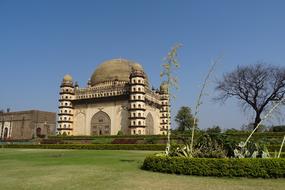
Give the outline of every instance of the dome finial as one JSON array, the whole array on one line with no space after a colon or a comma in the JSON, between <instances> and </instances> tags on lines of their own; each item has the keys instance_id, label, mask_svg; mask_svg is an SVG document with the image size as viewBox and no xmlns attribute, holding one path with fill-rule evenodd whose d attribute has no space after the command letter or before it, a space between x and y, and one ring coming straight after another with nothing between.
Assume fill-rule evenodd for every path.
<instances>
[{"instance_id":1,"label":"dome finial","mask_svg":"<svg viewBox=\"0 0 285 190\"><path fill-rule=\"evenodd\" d=\"M136 63L135 63L132 65L132 69L135 71L143 71L143 68L140 64Z\"/></svg>"},{"instance_id":2,"label":"dome finial","mask_svg":"<svg viewBox=\"0 0 285 190\"><path fill-rule=\"evenodd\" d=\"M163 93L168 93L168 85L166 81L163 81L160 86L160 92Z\"/></svg>"},{"instance_id":3,"label":"dome finial","mask_svg":"<svg viewBox=\"0 0 285 190\"><path fill-rule=\"evenodd\" d=\"M71 75L67 74L66 74L63 79L64 82L72 82L73 79Z\"/></svg>"}]
</instances>

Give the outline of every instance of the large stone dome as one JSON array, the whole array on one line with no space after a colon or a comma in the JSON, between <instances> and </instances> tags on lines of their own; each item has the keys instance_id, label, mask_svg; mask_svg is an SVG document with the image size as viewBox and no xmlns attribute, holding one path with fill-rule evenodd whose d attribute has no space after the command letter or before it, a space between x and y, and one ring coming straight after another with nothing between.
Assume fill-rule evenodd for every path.
<instances>
[{"instance_id":1,"label":"large stone dome","mask_svg":"<svg viewBox=\"0 0 285 190\"><path fill-rule=\"evenodd\" d=\"M113 80L124 81L129 82L129 78L132 71L132 69L138 68L139 66L138 67L139 64L129 60L123 59L113 59L104 62L98 66L96 70L93 73L91 77L91 86L94 86L101 83L108 81L115 81Z\"/></svg>"}]
</instances>

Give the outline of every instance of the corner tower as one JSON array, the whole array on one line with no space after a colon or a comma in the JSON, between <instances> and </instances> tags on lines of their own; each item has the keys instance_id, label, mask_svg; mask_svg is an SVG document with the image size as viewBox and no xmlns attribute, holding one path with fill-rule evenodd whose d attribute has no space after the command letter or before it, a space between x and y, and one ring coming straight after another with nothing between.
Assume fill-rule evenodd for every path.
<instances>
[{"instance_id":1,"label":"corner tower","mask_svg":"<svg viewBox=\"0 0 285 190\"><path fill-rule=\"evenodd\" d=\"M129 127L131 132L131 135L144 135L145 133L145 112L146 108L145 103L145 87L146 81L144 72L142 66L136 63L132 65L132 71L130 77L130 94L129 103L130 101L129 108L129 119L130 123Z\"/></svg>"},{"instance_id":2,"label":"corner tower","mask_svg":"<svg viewBox=\"0 0 285 190\"><path fill-rule=\"evenodd\" d=\"M73 80L71 76L69 75L65 75L62 82L60 86L60 90L59 107L58 117L57 134L73 135L73 115L74 113L73 108L72 101L74 98L74 89Z\"/></svg>"},{"instance_id":3,"label":"corner tower","mask_svg":"<svg viewBox=\"0 0 285 190\"><path fill-rule=\"evenodd\" d=\"M166 135L170 124L170 106L169 101L168 84L165 82L163 82L160 87L160 100L161 104L160 115L160 128L161 134ZM169 119L169 123L168 121Z\"/></svg>"}]
</instances>

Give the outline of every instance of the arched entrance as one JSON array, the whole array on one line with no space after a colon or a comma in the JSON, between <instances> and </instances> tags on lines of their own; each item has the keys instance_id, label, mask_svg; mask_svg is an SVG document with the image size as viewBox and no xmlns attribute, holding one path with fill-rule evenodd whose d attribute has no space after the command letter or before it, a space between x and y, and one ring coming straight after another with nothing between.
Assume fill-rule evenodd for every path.
<instances>
[{"instance_id":1,"label":"arched entrance","mask_svg":"<svg viewBox=\"0 0 285 190\"><path fill-rule=\"evenodd\" d=\"M36 136L39 137L41 136L41 128L38 127L36 130Z\"/></svg>"},{"instance_id":2,"label":"arched entrance","mask_svg":"<svg viewBox=\"0 0 285 190\"><path fill-rule=\"evenodd\" d=\"M111 122L110 118L107 113L103 112L104 111L99 111L92 117L91 122L91 135L110 135L111 133Z\"/></svg>"},{"instance_id":3,"label":"arched entrance","mask_svg":"<svg viewBox=\"0 0 285 190\"><path fill-rule=\"evenodd\" d=\"M145 131L146 135L153 135L154 133L154 122L153 117L151 113L148 113L146 119L146 126Z\"/></svg>"}]
</instances>

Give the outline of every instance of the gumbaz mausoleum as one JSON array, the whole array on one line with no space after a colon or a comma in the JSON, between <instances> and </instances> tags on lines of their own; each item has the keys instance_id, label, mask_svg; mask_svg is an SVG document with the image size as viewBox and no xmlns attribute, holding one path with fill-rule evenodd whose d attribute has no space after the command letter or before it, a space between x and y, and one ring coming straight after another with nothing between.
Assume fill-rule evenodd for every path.
<instances>
[{"instance_id":1,"label":"gumbaz mausoleum","mask_svg":"<svg viewBox=\"0 0 285 190\"><path fill-rule=\"evenodd\" d=\"M86 87L80 87L69 74L65 75L60 85L59 108L57 126L57 134L72 135L116 135L119 133L126 135L143 135L166 134L168 126L168 117L169 101L168 88L166 83L162 83L159 90L152 89L146 73L141 65L132 61L124 59L113 59L104 62L97 67L88 82Z\"/></svg>"}]
</instances>

